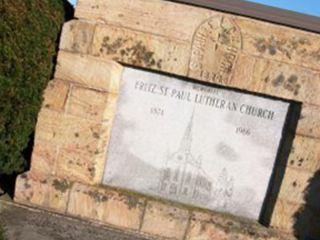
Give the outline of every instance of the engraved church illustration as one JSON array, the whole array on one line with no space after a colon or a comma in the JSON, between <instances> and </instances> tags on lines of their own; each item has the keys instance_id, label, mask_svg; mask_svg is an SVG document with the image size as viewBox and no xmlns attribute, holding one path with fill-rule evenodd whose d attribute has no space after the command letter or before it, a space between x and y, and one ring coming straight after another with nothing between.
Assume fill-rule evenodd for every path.
<instances>
[{"instance_id":1,"label":"engraved church illustration","mask_svg":"<svg viewBox=\"0 0 320 240\"><path fill-rule=\"evenodd\" d=\"M192 142L192 133L194 114L193 112L183 136L178 149L176 152L168 154L165 165L160 174L159 189L159 193L166 195L179 200L188 199L194 201L205 203L211 200L212 184L204 170L202 168L202 156L195 157L191 152Z\"/></svg>"}]
</instances>

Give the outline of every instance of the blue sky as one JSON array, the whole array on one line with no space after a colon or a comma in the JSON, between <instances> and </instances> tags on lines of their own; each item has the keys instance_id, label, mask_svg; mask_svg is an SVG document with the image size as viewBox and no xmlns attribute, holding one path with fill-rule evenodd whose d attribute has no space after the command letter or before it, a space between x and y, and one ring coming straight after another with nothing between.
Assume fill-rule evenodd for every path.
<instances>
[{"instance_id":1,"label":"blue sky","mask_svg":"<svg viewBox=\"0 0 320 240\"><path fill-rule=\"evenodd\" d=\"M248 0L246 1L254 2L262 4L280 8L294 11L306 14L318 16L320 17L320 0Z\"/></svg>"},{"instance_id":2,"label":"blue sky","mask_svg":"<svg viewBox=\"0 0 320 240\"><path fill-rule=\"evenodd\" d=\"M75 5L77 1L78 0L68 0L71 4Z\"/></svg>"},{"instance_id":3,"label":"blue sky","mask_svg":"<svg viewBox=\"0 0 320 240\"><path fill-rule=\"evenodd\" d=\"M320 0L247 0L247 1L259 3L267 5L281 8L298 12L302 13L316 16L320 17ZM73 4L75 4L77 0L68 0Z\"/></svg>"}]
</instances>

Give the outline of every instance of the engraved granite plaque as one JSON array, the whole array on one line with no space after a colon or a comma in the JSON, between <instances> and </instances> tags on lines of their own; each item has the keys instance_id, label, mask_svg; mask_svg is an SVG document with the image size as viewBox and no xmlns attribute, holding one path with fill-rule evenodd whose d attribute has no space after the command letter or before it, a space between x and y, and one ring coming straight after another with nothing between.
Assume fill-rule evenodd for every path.
<instances>
[{"instance_id":1,"label":"engraved granite plaque","mask_svg":"<svg viewBox=\"0 0 320 240\"><path fill-rule=\"evenodd\" d=\"M254 219L258 219L265 197L277 154L284 124L288 111L289 103L284 101L269 99L255 95L217 88L154 73L125 67L121 82L121 91L117 111L112 130L105 169L103 183L107 185L119 187L150 195L194 205L201 207L230 213Z\"/></svg>"}]
</instances>

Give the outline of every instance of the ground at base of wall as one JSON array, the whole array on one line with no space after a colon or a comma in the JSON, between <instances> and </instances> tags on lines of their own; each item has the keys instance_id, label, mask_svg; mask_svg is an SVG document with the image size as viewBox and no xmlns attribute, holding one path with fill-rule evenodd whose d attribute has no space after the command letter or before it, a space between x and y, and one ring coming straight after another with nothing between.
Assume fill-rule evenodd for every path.
<instances>
[{"instance_id":1,"label":"ground at base of wall","mask_svg":"<svg viewBox=\"0 0 320 240\"><path fill-rule=\"evenodd\" d=\"M104 227L76 219L70 218L60 215L50 213L50 212L23 207L8 201L0 199L0 225L4 226L5 230L6 240L66 240L64 239L73 240L151 240L151 238L142 237L134 234L128 233L114 229Z\"/></svg>"}]
</instances>

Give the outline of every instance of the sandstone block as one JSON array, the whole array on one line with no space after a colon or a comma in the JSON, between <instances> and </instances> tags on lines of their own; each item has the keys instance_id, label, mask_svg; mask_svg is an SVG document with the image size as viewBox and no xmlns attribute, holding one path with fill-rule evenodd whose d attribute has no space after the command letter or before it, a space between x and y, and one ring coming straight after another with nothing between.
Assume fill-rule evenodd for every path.
<instances>
[{"instance_id":1,"label":"sandstone block","mask_svg":"<svg viewBox=\"0 0 320 240\"><path fill-rule=\"evenodd\" d=\"M320 169L320 140L297 135L294 140L290 155L289 154L288 162L288 166L293 167L299 171L300 170L304 170L309 171L313 173Z\"/></svg>"},{"instance_id":2,"label":"sandstone block","mask_svg":"<svg viewBox=\"0 0 320 240\"><path fill-rule=\"evenodd\" d=\"M39 115L38 120L36 131L36 138L39 140L44 140L49 142L58 146L62 146L67 147L73 149L86 149L93 154L97 149L97 145L100 138L101 123L98 123L74 116L69 115L44 109L42 109Z\"/></svg>"},{"instance_id":3,"label":"sandstone block","mask_svg":"<svg viewBox=\"0 0 320 240\"><path fill-rule=\"evenodd\" d=\"M320 107L316 105L304 104L302 106L301 116L300 117L297 128L297 133L300 134L320 139Z\"/></svg>"},{"instance_id":4,"label":"sandstone block","mask_svg":"<svg viewBox=\"0 0 320 240\"><path fill-rule=\"evenodd\" d=\"M57 80L53 80L51 81L50 81L44 93L44 97L43 106L48 109L53 110L60 111L64 111L66 101L68 96L69 88L69 83L64 81Z\"/></svg>"},{"instance_id":5,"label":"sandstone block","mask_svg":"<svg viewBox=\"0 0 320 240\"><path fill-rule=\"evenodd\" d=\"M204 225L192 223L190 232L189 233L187 239L190 240L204 240L217 239L226 240L230 239L227 233L221 229L220 229L213 224L208 225Z\"/></svg>"},{"instance_id":6,"label":"sandstone block","mask_svg":"<svg viewBox=\"0 0 320 240\"><path fill-rule=\"evenodd\" d=\"M110 127L108 122L101 125L101 128L99 134L99 140L90 145L90 144L84 147L80 147L84 145L72 145L62 146L59 152L56 163L56 174L61 177L65 176L69 179L74 181L78 181L89 184L101 183L103 175L104 166L106 161L107 149L108 144L110 136Z\"/></svg>"},{"instance_id":7,"label":"sandstone block","mask_svg":"<svg viewBox=\"0 0 320 240\"><path fill-rule=\"evenodd\" d=\"M94 90L85 88L79 87L74 86L71 91L70 97L68 102L68 106L67 113L84 118L98 121L102 121L105 110L107 107L108 93Z\"/></svg>"},{"instance_id":8,"label":"sandstone block","mask_svg":"<svg viewBox=\"0 0 320 240\"><path fill-rule=\"evenodd\" d=\"M145 67L182 75L186 75L189 58L189 44L179 41L154 35L118 27L102 25L98 25L94 37L91 53L95 56L100 56L107 59L111 59L136 66Z\"/></svg>"},{"instance_id":9,"label":"sandstone block","mask_svg":"<svg viewBox=\"0 0 320 240\"><path fill-rule=\"evenodd\" d=\"M279 198L284 199L293 203L300 204L306 203L305 202L305 190L307 189L308 185L314 174L310 172L306 171L300 171L296 169L290 167L286 167L285 174L282 182L281 187L279 194Z\"/></svg>"},{"instance_id":10,"label":"sandstone block","mask_svg":"<svg viewBox=\"0 0 320 240\"><path fill-rule=\"evenodd\" d=\"M144 205L144 200L137 197L119 193L112 190L108 190L99 188L91 187L79 184L75 184L71 191L69 204L68 207L68 213L70 214L88 218L98 220L105 223L120 227L138 230L139 227Z\"/></svg>"},{"instance_id":11,"label":"sandstone block","mask_svg":"<svg viewBox=\"0 0 320 240\"><path fill-rule=\"evenodd\" d=\"M295 100L300 101L304 103L318 104L320 101L320 95L318 94L320 90L320 86L318 82L320 78L320 74L308 69L282 63L277 62L273 62L265 60L258 60L255 67L255 71L253 76L254 84L251 89L258 92L275 96L283 98Z\"/></svg>"},{"instance_id":12,"label":"sandstone block","mask_svg":"<svg viewBox=\"0 0 320 240\"><path fill-rule=\"evenodd\" d=\"M187 226L189 215L188 211L183 209L178 208L173 206L167 205L157 202L148 202L142 225L141 231L145 233L156 235L167 238L174 239L183 239Z\"/></svg>"},{"instance_id":13,"label":"sandstone block","mask_svg":"<svg viewBox=\"0 0 320 240\"><path fill-rule=\"evenodd\" d=\"M236 23L242 31L243 41L243 51L248 54L269 59L303 66L320 70L320 51L319 47L320 43L319 35L292 28L277 25L242 17L236 17Z\"/></svg>"},{"instance_id":14,"label":"sandstone block","mask_svg":"<svg viewBox=\"0 0 320 240\"><path fill-rule=\"evenodd\" d=\"M93 23L84 21L76 20L71 20L63 25L63 27L60 40L60 44L59 48L62 50L65 50L73 52L81 53L85 54L88 53L88 50L91 45L93 37L95 26Z\"/></svg>"},{"instance_id":15,"label":"sandstone block","mask_svg":"<svg viewBox=\"0 0 320 240\"><path fill-rule=\"evenodd\" d=\"M228 234L223 228L219 227L213 222L211 218L211 214L193 212L192 215L190 224L186 238L188 240L197 240L201 239L205 240L214 239L219 239L224 240L229 239Z\"/></svg>"},{"instance_id":16,"label":"sandstone block","mask_svg":"<svg viewBox=\"0 0 320 240\"><path fill-rule=\"evenodd\" d=\"M58 148L57 146L43 140L39 140L38 142L37 138L34 144L32 155L31 166L31 170L37 172L50 175L50 174L54 174L56 169L56 163L58 152Z\"/></svg>"},{"instance_id":17,"label":"sandstone block","mask_svg":"<svg viewBox=\"0 0 320 240\"><path fill-rule=\"evenodd\" d=\"M110 93L107 96L107 101L105 106L106 106L104 110L103 117L103 121L112 121L114 118L116 113L116 109L119 95L118 94L114 94Z\"/></svg>"},{"instance_id":18,"label":"sandstone block","mask_svg":"<svg viewBox=\"0 0 320 240\"><path fill-rule=\"evenodd\" d=\"M94 173L94 182L97 183L101 183L102 181L105 166L107 159L107 153L111 132L112 122L110 121L105 121L101 126L98 144L94 153L94 157L93 158L95 162Z\"/></svg>"},{"instance_id":19,"label":"sandstone block","mask_svg":"<svg viewBox=\"0 0 320 240\"><path fill-rule=\"evenodd\" d=\"M76 181L87 183L93 183L95 175L95 168L96 170L94 155L89 152L85 149L70 149L61 147L56 163L56 175L62 177L66 177L71 180Z\"/></svg>"},{"instance_id":20,"label":"sandstone block","mask_svg":"<svg viewBox=\"0 0 320 240\"><path fill-rule=\"evenodd\" d=\"M307 206L302 204L298 204L290 203L282 199L278 199L272 217L271 222L271 226L273 227L299 236L299 240L306 237L314 238L316 239L320 237L320 219L318 213L313 211L312 209Z\"/></svg>"},{"instance_id":21,"label":"sandstone block","mask_svg":"<svg viewBox=\"0 0 320 240\"><path fill-rule=\"evenodd\" d=\"M195 37L197 29L200 29L202 24L214 17L220 16L224 18L230 17L230 15L215 11L181 4L163 1L145 1L141 0L137 1L133 4L128 0L114 1L110 0L106 1L98 0L91 1L79 0L75 15L79 18L100 21L113 25L121 26L149 33L190 42ZM235 18L235 26L240 29L243 41L242 46L245 53L251 55L267 58L271 60L282 61L292 64L300 65L320 70L320 54L319 47L320 41L318 35L291 28L237 16ZM212 37L215 33L210 32Z\"/></svg>"},{"instance_id":22,"label":"sandstone block","mask_svg":"<svg viewBox=\"0 0 320 240\"><path fill-rule=\"evenodd\" d=\"M94 0L90 1L80 0L77 4L75 15L77 18L94 20L141 31L157 35L168 37L172 39L176 39L188 41L192 38L194 30L205 20L220 13L213 11L205 9L181 4L158 0L152 1L138 0L133 3L127 0L120 0L116 1L110 0Z\"/></svg>"},{"instance_id":23,"label":"sandstone block","mask_svg":"<svg viewBox=\"0 0 320 240\"><path fill-rule=\"evenodd\" d=\"M230 82L230 86L237 88L249 90L251 90L251 89L253 85L252 80L252 76L253 74L256 61L256 58L249 55L239 54L235 65L234 68Z\"/></svg>"},{"instance_id":24,"label":"sandstone block","mask_svg":"<svg viewBox=\"0 0 320 240\"><path fill-rule=\"evenodd\" d=\"M16 183L15 196L15 201L26 204L30 205L38 205L45 208L50 208L60 212L65 212L66 210L68 200L68 196L71 185L67 180L48 176L49 175L42 175L36 172L31 172L19 175Z\"/></svg>"},{"instance_id":25,"label":"sandstone block","mask_svg":"<svg viewBox=\"0 0 320 240\"><path fill-rule=\"evenodd\" d=\"M60 176L64 176L73 180L84 181L90 183L100 183L102 178L104 166L106 158L107 147L110 137L111 121L103 122L99 123L74 116L43 109L39 115L36 133L36 138L39 142L43 140L53 145L60 147L60 150L56 162L56 173Z\"/></svg>"},{"instance_id":26,"label":"sandstone block","mask_svg":"<svg viewBox=\"0 0 320 240\"><path fill-rule=\"evenodd\" d=\"M296 219L295 213L296 214L297 214L299 210L303 205L304 204L300 204L290 203L284 199L278 199L276 203L275 208L272 215L271 222L271 226L289 232L293 233L293 229Z\"/></svg>"},{"instance_id":27,"label":"sandstone block","mask_svg":"<svg viewBox=\"0 0 320 240\"><path fill-rule=\"evenodd\" d=\"M225 216L221 214L197 212L195 210L192 214L190 225L187 233L186 240L209 240L213 239L230 240L234 239L245 240L254 240L258 239L263 240L271 240L282 239L280 235L271 230L259 225L259 224L242 219L235 218L230 216Z\"/></svg>"},{"instance_id":28,"label":"sandstone block","mask_svg":"<svg viewBox=\"0 0 320 240\"><path fill-rule=\"evenodd\" d=\"M276 203L275 208L272 215L271 222L271 226L280 229L289 233L294 233L295 229L295 225L298 221L299 216L299 212L303 210L305 205L301 204L289 203L288 201L279 198ZM302 222L300 222L301 227L305 227L307 226L303 226L302 225Z\"/></svg>"},{"instance_id":29,"label":"sandstone block","mask_svg":"<svg viewBox=\"0 0 320 240\"><path fill-rule=\"evenodd\" d=\"M85 87L114 93L118 93L119 90L120 78L122 71L122 66L115 62L110 60L106 60L98 59L94 57L86 55L81 55L67 52L63 51L59 51L56 69L55 74L55 78L62 79L68 81L74 82L82 85Z\"/></svg>"}]
</instances>

